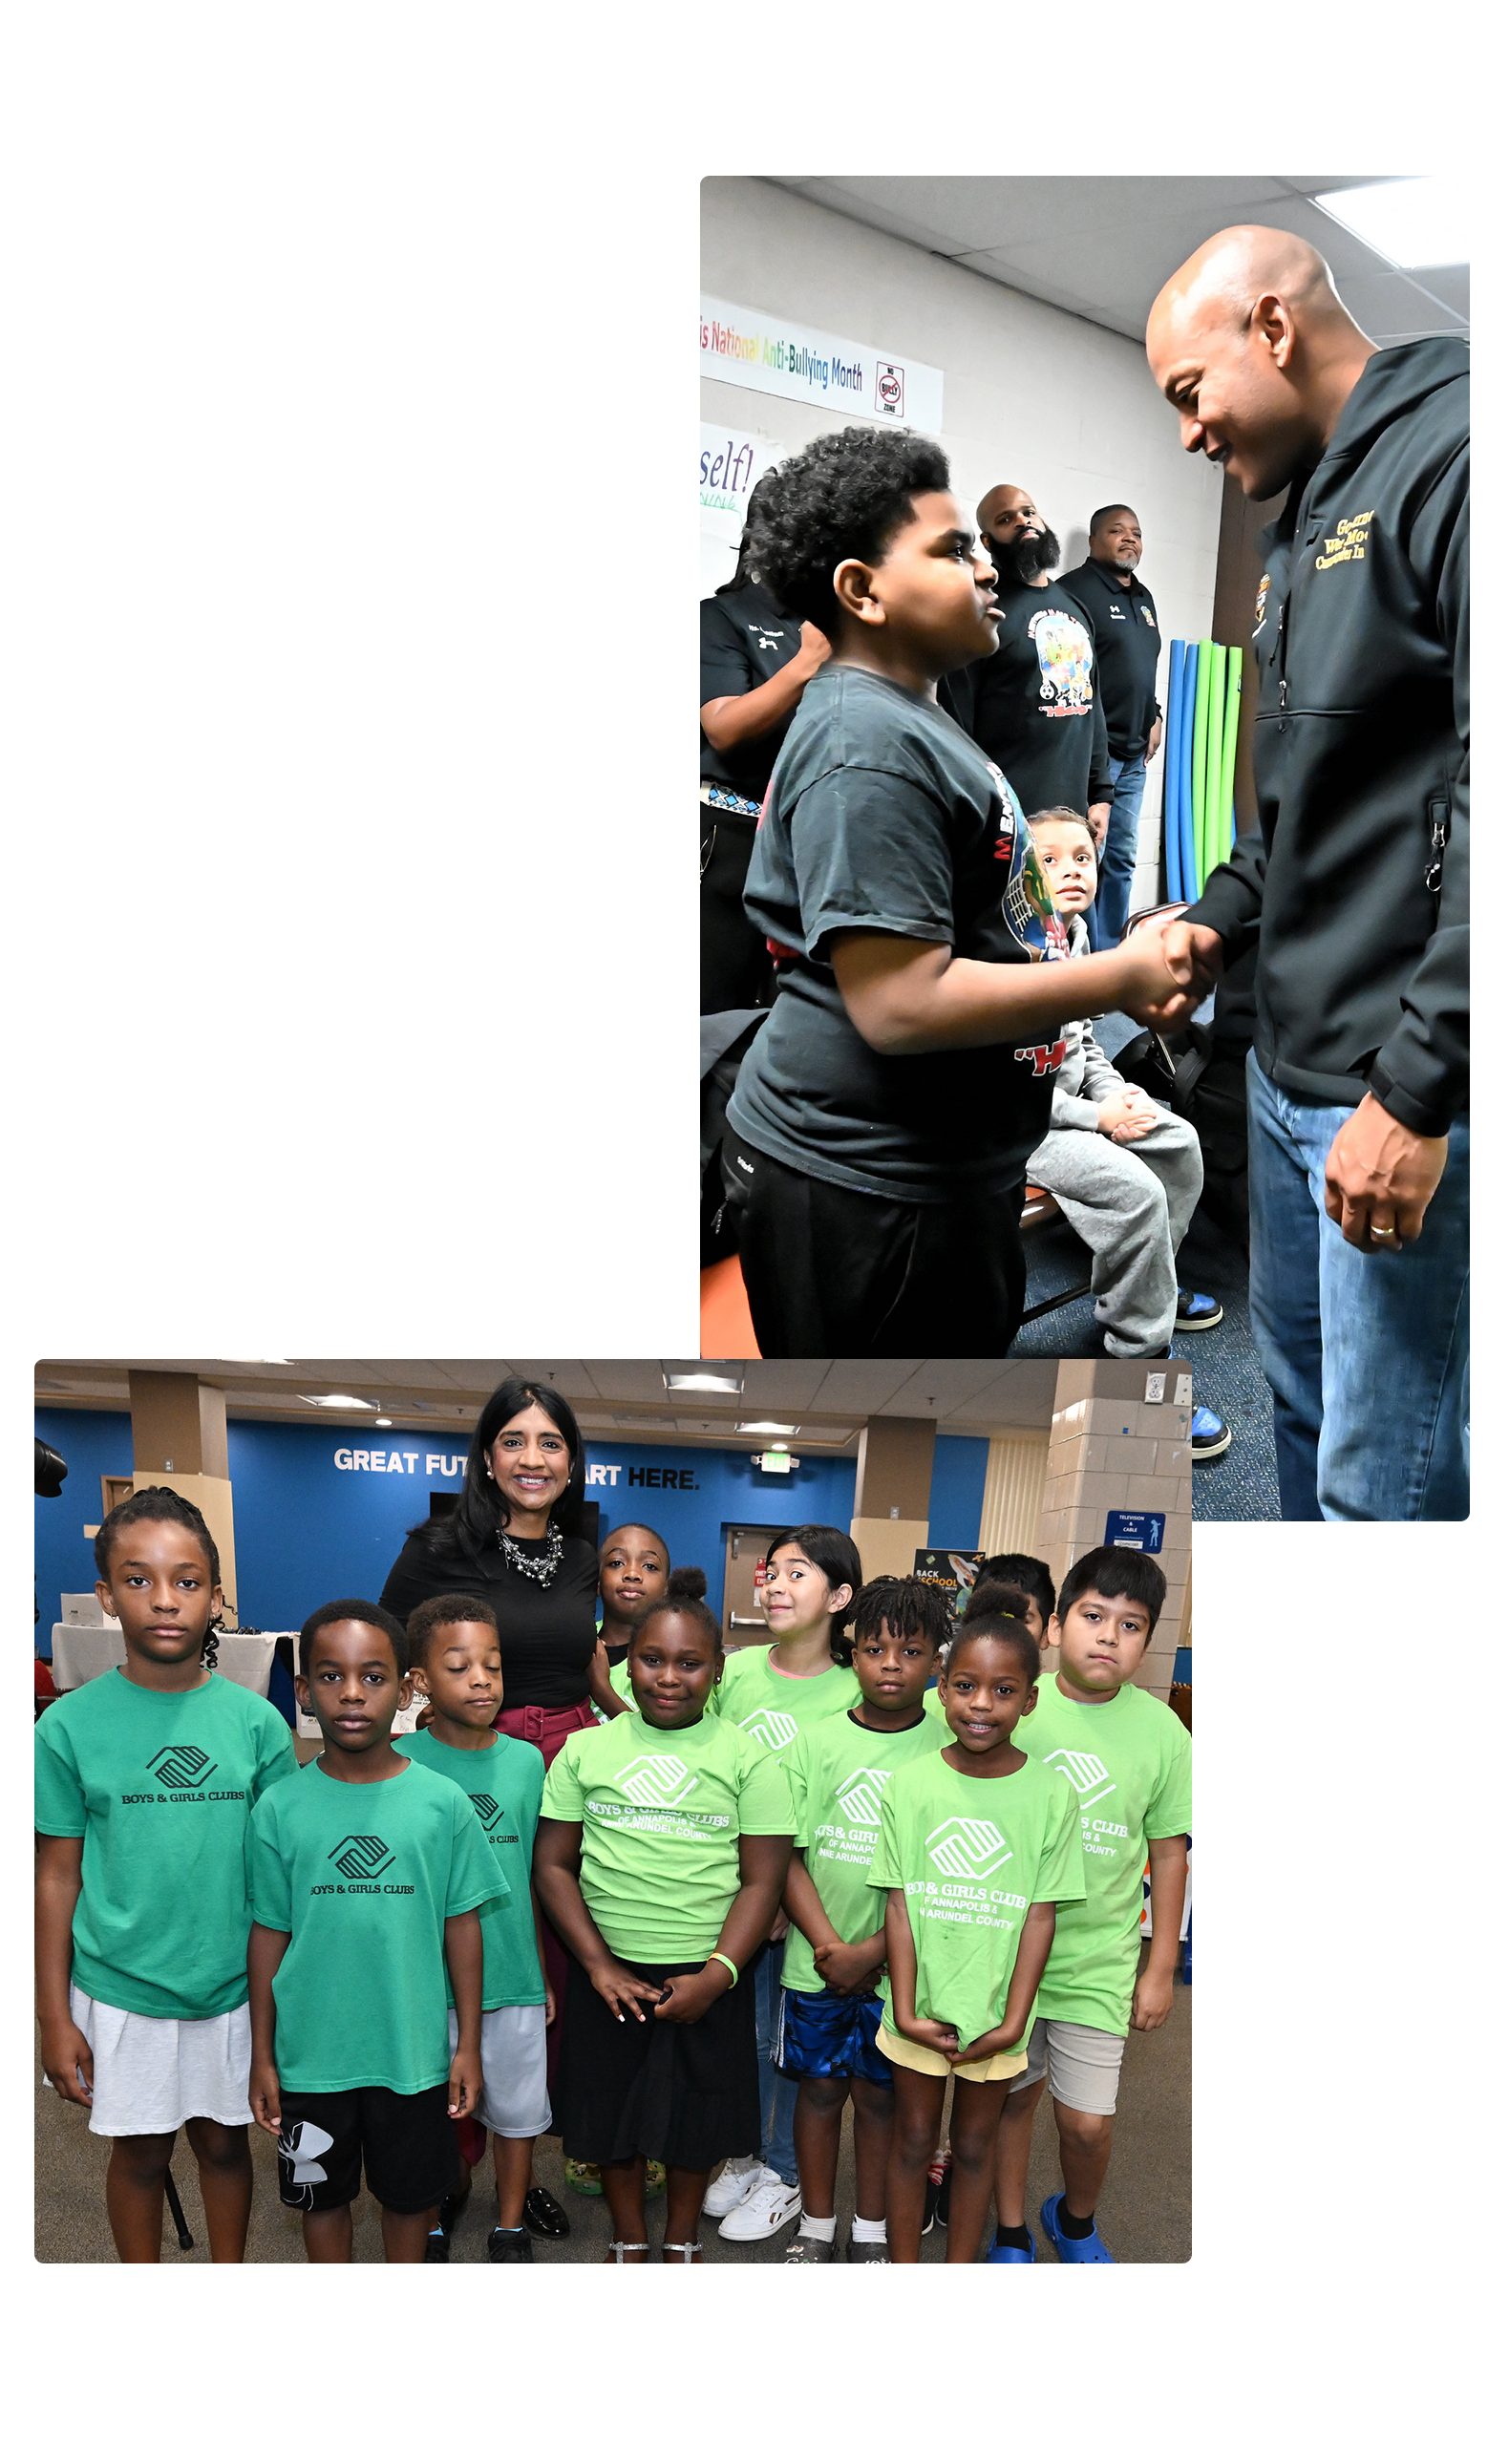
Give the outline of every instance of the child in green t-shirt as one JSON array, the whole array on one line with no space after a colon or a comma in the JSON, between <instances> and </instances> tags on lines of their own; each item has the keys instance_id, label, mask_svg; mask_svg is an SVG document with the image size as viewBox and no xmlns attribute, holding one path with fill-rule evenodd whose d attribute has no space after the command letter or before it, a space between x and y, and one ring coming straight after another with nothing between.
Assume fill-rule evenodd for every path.
<instances>
[{"instance_id":1,"label":"child in green t-shirt","mask_svg":"<svg viewBox=\"0 0 1509 2464\"><path fill-rule=\"evenodd\" d=\"M785 1945L778 2056L783 2074L798 2080L795 2135L802 2198L800 2228L785 2251L787 2263L824 2263L835 2257L837 2164L843 2104L853 2102L857 2206L846 2256L852 2261L886 2261L886 2182L893 2118L893 2072L874 2042L882 2009L877 1988L885 1960L885 1893L867 1881L877 1842L881 1792L894 1771L919 1755L938 1752L938 1739L922 1707L952 1624L947 1596L936 1585L886 1576L864 1587L854 1607L852 1638L838 1646L853 1666L863 1701L799 1734L784 1760L798 1824L783 1903L792 1925Z\"/></svg>"},{"instance_id":2,"label":"child in green t-shirt","mask_svg":"<svg viewBox=\"0 0 1509 2464\"><path fill-rule=\"evenodd\" d=\"M973 2263L988 2211L996 2133L1010 2078L1026 2068L1025 2039L1060 1903L1083 1897L1077 1806L1067 1779L1019 1751L1012 1733L1036 1700L1039 1655L1021 1619L988 1614L962 1624L941 1685L951 1743L899 1769L882 1792L879 1843L869 1880L886 1890L885 2013L876 2043L895 2067L896 2117L887 2185L887 2230L892 2263L917 2262L928 2176L950 2076L954 2081L951 2133L953 2166L949 2263Z\"/></svg>"},{"instance_id":3,"label":"child in green t-shirt","mask_svg":"<svg viewBox=\"0 0 1509 2464\"><path fill-rule=\"evenodd\" d=\"M544 1775L544 1760L537 1748L493 1728L505 1694L496 1617L488 1603L470 1595L444 1595L423 1603L408 1619L407 1637L414 1687L429 1705L430 1720L402 1740L403 1754L452 1780L467 1794L501 1873L505 1892L481 1910L483 1963L481 2046L483 2091L474 2120L492 2133L499 2219L488 2237L490 2263L533 2262L533 2246L524 2221L535 2138L552 2126L546 2080L546 2029L554 2013L530 1872ZM458 2148L460 2171L426 2247L427 2260L448 2262L450 2233L472 2186L465 2146ZM452 2052L459 2041L454 2007L448 2015Z\"/></svg>"},{"instance_id":4,"label":"child in green t-shirt","mask_svg":"<svg viewBox=\"0 0 1509 2464\"><path fill-rule=\"evenodd\" d=\"M842 1636L864 1578L858 1551L850 1535L834 1527L803 1526L779 1533L770 1547L754 1598L775 1639L770 1645L754 1644L731 1654L711 1706L780 1758L799 1733L859 1703L860 1686L842 1653ZM780 1912L756 1968L755 1993L757 2037L761 2063L761 2129L759 2154L733 2158L711 2187L705 2211L720 2219L720 2237L740 2241L769 2238L798 2214L801 2203L794 2138L796 2084L776 2063L787 1917Z\"/></svg>"},{"instance_id":5,"label":"child in green t-shirt","mask_svg":"<svg viewBox=\"0 0 1509 2464\"><path fill-rule=\"evenodd\" d=\"M1061 1910L1039 1994L1027 2067L1011 2085L999 2130L996 2166L997 2229L992 2261L1031 2263L1036 2254L1023 2211L1034 2115L1046 2081L1052 2096L1065 2189L1043 2202L1040 2220L1062 2262L1107 2263L1112 2260L1094 2220L1110 2153L1120 2068L1128 2027L1143 2032L1162 2027L1171 2005L1184 1902L1191 1811L1191 1738L1170 1706L1134 1682L1165 1599L1166 1580L1156 1561L1140 1551L1104 1545L1079 1559L1065 1578L1049 1632L1061 1661L1018 1731L1022 1749L1039 1763L1063 1772L1079 1799L1085 1889L1083 1902ZM1150 1868L1152 1937L1146 1969L1138 1975L1145 1861Z\"/></svg>"},{"instance_id":6,"label":"child in green t-shirt","mask_svg":"<svg viewBox=\"0 0 1509 2464\"><path fill-rule=\"evenodd\" d=\"M248 1840L253 1920L248 1957L252 2035L252 2115L278 2143L279 2199L302 2212L306 2255L317 2263L350 2262L353 2203L364 2177L379 2205L388 2263L424 2263L427 2234L456 2176L455 2121L476 2109L484 2090L480 2037L483 1968L482 1906L510 1894L468 1797L452 1780L392 1749L393 1719L412 1699L406 1635L390 1613L366 1599L330 1601L305 1620L299 1646L298 1700L322 1729L323 1752L257 1805ZM448 2038L448 1971L459 2038L453 2054Z\"/></svg>"},{"instance_id":7,"label":"child in green t-shirt","mask_svg":"<svg viewBox=\"0 0 1509 2464\"><path fill-rule=\"evenodd\" d=\"M656 2157L667 2167L667 2252L688 2265L701 2258L695 2232L710 2171L733 2147L752 2145L759 2121L752 1963L768 1935L785 1876L793 1833L790 1794L777 1760L740 1728L707 1713L723 1662L719 1623L702 1597L675 1588L677 1579L636 1631L627 1657L634 1705L625 1715L570 1737L547 1774L534 1874L546 1914L572 1953L556 2105L565 2152L599 2166L615 2230L609 2256L617 2263L645 2263L645 2161Z\"/></svg>"},{"instance_id":8,"label":"child in green t-shirt","mask_svg":"<svg viewBox=\"0 0 1509 2464\"><path fill-rule=\"evenodd\" d=\"M222 1598L217 1549L200 1509L165 1486L138 1489L104 1519L94 1542L99 1603L120 1622L125 1662L60 1698L44 1712L34 1731L38 1847L36 1920L38 1999L43 2069L62 2100L88 2109L90 2130L113 2141L104 2186L111 2231L122 2263L155 2263L160 2258L165 2178L178 2128L185 2127L198 2166L212 2262L243 2260L253 2183L248 2140L251 2047L246 1956L250 1911L244 1840L253 1800L296 1767L288 1725L266 1700L200 1665Z\"/></svg>"}]
</instances>

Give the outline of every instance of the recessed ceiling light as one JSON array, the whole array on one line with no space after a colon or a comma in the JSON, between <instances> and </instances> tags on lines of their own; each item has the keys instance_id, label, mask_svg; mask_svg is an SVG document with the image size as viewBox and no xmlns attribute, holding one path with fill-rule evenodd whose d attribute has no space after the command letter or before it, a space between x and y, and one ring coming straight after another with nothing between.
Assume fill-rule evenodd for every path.
<instances>
[{"instance_id":1,"label":"recessed ceiling light","mask_svg":"<svg viewBox=\"0 0 1509 2464\"><path fill-rule=\"evenodd\" d=\"M382 1427L391 1427L393 1423L392 1419L388 1418L379 1417L375 1424Z\"/></svg>"},{"instance_id":2,"label":"recessed ceiling light","mask_svg":"<svg viewBox=\"0 0 1509 2464\"><path fill-rule=\"evenodd\" d=\"M1464 264L1469 261L1474 220L1472 197L1468 181L1445 176L1388 181L1318 195L1313 201L1329 215L1400 268L1420 268Z\"/></svg>"},{"instance_id":3,"label":"recessed ceiling light","mask_svg":"<svg viewBox=\"0 0 1509 2464\"><path fill-rule=\"evenodd\" d=\"M376 1402L345 1394L331 1393L318 1395L301 1395L299 1399L313 1406L324 1408L376 1412L378 1407Z\"/></svg>"},{"instance_id":4,"label":"recessed ceiling light","mask_svg":"<svg viewBox=\"0 0 1509 2464\"><path fill-rule=\"evenodd\" d=\"M742 1377L732 1377L707 1373L665 1374L665 1384L669 1392L691 1391L724 1393L737 1395L742 1392Z\"/></svg>"},{"instance_id":5,"label":"recessed ceiling light","mask_svg":"<svg viewBox=\"0 0 1509 2464\"><path fill-rule=\"evenodd\" d=\"M738 1433L764 1434L775 1436L793 1436L799 1433L799 1424L781 1423L771 1420L737 1421L735 1428Z\"/></svg>"},{"instance_id":6,"label":"recessed ceiling light","mask_svg":"<svg viewBox=\"0 0 1509 2464\"><path fill-rule=\"evenodd\" d=\"M226 1355L225 1357L230 1365L294 1365L292 1360L260 1356L241 1356Z\"/></svg>"}]
</instances>

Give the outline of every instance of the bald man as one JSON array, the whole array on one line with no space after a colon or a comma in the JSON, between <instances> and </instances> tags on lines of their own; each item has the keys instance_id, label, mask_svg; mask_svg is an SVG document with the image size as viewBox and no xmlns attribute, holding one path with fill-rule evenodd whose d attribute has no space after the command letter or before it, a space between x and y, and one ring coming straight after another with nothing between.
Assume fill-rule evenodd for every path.
<instances>
[{"instance_id":1,"label":"bald man","mask_svg":"<svg viewBox=\"0 0 1509 2464\"><path fill-rule=\"evenodd\" d=\"M1291 233L1245 226L1219 232L1177 271L1154 301L1146 341L1152 376L1179 416L1183 444L1226 470L1251 499L1288 492L1282 514L1265 532L1253 639L1260 687L1253 750L1260 823L1165 937L1166 950L1214 974L1258 941L1258 1027L1249 1067L1252 1317L1272 1395L1284 1519L1455 1519L1467 1514L1468 358L1463 341L1441 337L1378 349L1344 309L1323 258Z\"/></svg>"},{"instance_id":2,"label":"bald man","mask_svg":"<svg viewBox=\"0 0 1509 2464\"><path fill-rule=\"evenodd\" d=\"M1072 594L1049 579L1060 559L1060 543L1025 489L1004 483L990 490L975 511L983 543L997 572L995 597L1001 610L995 651L940 681L939 699L1007 778L1026 814L1052 807L1068 809L1086 817L1098 847L1104 841L1114 783L1108 763L1104 715L1099 699L1093 641L1082 607Z\"/></svg>"}]
</instances>

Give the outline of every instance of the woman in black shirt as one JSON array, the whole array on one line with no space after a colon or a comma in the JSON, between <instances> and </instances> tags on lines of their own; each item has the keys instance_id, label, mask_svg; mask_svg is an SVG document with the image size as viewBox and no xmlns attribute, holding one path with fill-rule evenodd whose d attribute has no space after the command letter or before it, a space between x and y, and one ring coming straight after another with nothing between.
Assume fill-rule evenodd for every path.
<instances>
[{"instance_id":1,"label":"woman in black shirt","mask_svg":"<svg viewBox=\"0 0 1509 2464\"><path fill-rule=\"evenodd\" d=\"M512 1377L498 1386L480 1415L468 1457L463 1489L455 1509L411 1531L383 1588L382 1604L405 1621L424 1600L451 1593L486 1600L497 1617L505 1688L496 1728L537 1747L548 1768L570 1733L594 1725L593 1698L615 1715L623 1707L597 1659L597 1554L580 1530L585 1467L580 1433L569 1405L550 1387ZM532 2233L557 2238L571 2230L565 2212L537 2183L525 2198L525 2222ZM548 1923L542 1927L546 1968L558 2013L563 2008L568 1956ZM558 2050L558 2021L547 2031L548 2077L553 2080Z\"/></svg>"}]
</instances>

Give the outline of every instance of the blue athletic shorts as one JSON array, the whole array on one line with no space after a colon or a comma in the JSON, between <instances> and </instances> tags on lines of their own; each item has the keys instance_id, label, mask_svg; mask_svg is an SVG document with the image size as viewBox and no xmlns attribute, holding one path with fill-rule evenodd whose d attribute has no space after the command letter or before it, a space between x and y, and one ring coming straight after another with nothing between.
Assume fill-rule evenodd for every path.
<instances>
[{"instance_id":1,"label":"blue athletic shorts","mask_svg":"<svg viewBox=\"0 0 1509 2464\"><path fill-rule=\"evenodd\" d=\"M828 1992L782 1989L780 2025L773 2058L785 2075L797 2078L858 2077L886 2087L893 2084L891 2066L876 2048L876 2034L884 2007L879 1996L843 1996Z\"/></svg>"}]
</instances>

